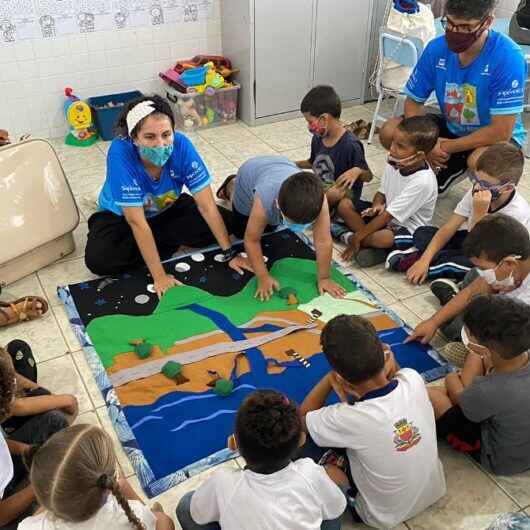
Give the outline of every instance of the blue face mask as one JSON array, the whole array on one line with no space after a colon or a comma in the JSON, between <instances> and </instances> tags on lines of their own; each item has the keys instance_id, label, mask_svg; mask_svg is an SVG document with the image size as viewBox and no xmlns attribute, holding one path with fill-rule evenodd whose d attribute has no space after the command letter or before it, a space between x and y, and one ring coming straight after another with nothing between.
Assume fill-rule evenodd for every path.
<instances>
[{"instance_id":1,"label":"blue face mask","mask_svg":"<svg viewBox=\"0 0 530 530\"><path fill-rule=\"evenodd\" d=\"M166 146L156 147L148 147L142 145L138 146L141 157L147 160L153 164L159 167L163 167L170 157L173 151L173 143Z\"/></svg>"},{"instance_id":2,"label":"blue face mask","mask_svg":"<svg viewBox=\"0 0 530 530\"><path fill-rule=\"evenodd\" d=\"M284 217L283 216L283 220L282 224L287 228L296 233L300 233L311 227L312 227L313 223L308 223L302 224L298 223L294 223L288 220Z\"/></svg>"}]
</instances>

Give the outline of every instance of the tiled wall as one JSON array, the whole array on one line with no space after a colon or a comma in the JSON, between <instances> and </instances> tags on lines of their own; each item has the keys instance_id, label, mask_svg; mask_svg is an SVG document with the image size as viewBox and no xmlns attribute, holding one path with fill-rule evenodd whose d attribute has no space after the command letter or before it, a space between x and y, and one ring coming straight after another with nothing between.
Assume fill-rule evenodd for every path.
<instances>
[{"instance_id":1,"label":"tiled wall","mask_svg":"<svg viewBox=\"0 0 530 530\"><path fill-rule=\"evenodd\" d=\"M496 12L497 17L511 17L513 13L519 4L519 0L499 0Z\"/></svg>"},{"instance_id":2,"label":"tiled wall","mask_svg":"<svg viewBox=\"0 0 530 530\"><path fill-rule=\"evenodd\" d=\"M145 93L163 90L163 85L158 78L158 72L171 66L177 59L188 58L198 53L221 54L220 0L214 0L213 16L209 20L190 23L167 24L156 28L142 28L137 30L100 32L48 40L25 41L11 46L0 45L0 128L8 129L14 137L29 130L34 136L59 137L65 133L66 127L63 111L64 98L63 91L66 86L73 86L76 94L83 98L137 89Z\"/></svg>"}]
</instances>

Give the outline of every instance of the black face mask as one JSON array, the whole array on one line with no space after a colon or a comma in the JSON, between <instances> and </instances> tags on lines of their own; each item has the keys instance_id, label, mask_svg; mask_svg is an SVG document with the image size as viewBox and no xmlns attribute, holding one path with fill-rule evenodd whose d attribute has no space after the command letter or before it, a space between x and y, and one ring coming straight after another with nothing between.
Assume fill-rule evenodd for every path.
<instances>
[{"instance_id":1,"label":"black face mask","mask_svg":"<svg viewBox=\"0 0 530 530\"><path fill-rule=\"evenodd\" d=\"M487 19L487 16L475 31L470 33L465 33L457 32L447 29L446 30L445 35L448 47L451 51L458 54L466 51L478 40L484 31L484 25Z\"/></svg>"}]
</instances>

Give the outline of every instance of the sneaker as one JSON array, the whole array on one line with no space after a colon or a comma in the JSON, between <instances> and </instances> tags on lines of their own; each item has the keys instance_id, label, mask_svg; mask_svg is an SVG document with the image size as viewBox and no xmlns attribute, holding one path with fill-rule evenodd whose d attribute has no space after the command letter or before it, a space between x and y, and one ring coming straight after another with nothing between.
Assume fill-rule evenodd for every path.
<instances>
[{"instance_id":1,"label":"sneaker","mask_svg":"<svg viewBox=\"0 0 530 530\"><path fill-rule=\"evenodd\" d=\"M363 248L356 254L354 258L358 265L363 268L368 268L385 262L387 255L387 249Z\"/></svg>"},{"instance_id":2,"label":"sneaker","mask_svg":"<svg viewBox=\"0 0 530 530\"><path fill-rule=\"evenodd\" d=\"M396 250L390 253L387 257L385 264L385 269L399 272L405 272L415 263L419 260L421 253L414 247L404 250Z\"/></svg>"},{"instance_id":3,"label":"sneaker","mask_svg":"<svg viewBox=\"0 0 530 530\"><path fill-rule=\"evenodd\" d=\"M463 368L466 358L468 354L468 350L463 343L459 342L451 342L443 347L438 351L441 357L449 362L456 367Z\"/></svg>"},{"instance_id":4,"label":"sneaker","mask_svg":"<svg viewBox=\"0 0 530 530\"><path fill-rule=\"evenodd\" d=\"M451 280L447 279L439 279L433 281L430 285L430 289L432 293L436 296L442 306L446 305L451 299L459 293L459 289L457 284Z\"/></svg>"}]
</instances>

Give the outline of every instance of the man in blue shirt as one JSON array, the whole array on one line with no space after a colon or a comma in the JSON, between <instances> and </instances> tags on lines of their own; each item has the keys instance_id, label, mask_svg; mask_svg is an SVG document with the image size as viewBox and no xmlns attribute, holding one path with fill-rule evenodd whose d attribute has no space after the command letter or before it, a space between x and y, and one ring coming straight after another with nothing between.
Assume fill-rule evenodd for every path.
<instances>
[{"instance_id":1,"label":"man in blue shirt","mask_svg":"<svg viewBox=\"0 0 530 530\"><path fill-rule=\"evenodd\" d=\"M426 101L434 91L442 112L442 116L432 116L440 128L440 138L437 145L428 158L437 175L440 193L445 192L452 183L469 168L473 170L480 155L487 146L502 141L511 141L521 148L526 143L526 133L521 118L524 102L524 90L527 73L526 63L521 48L508 37L491 29L495 0L447 0L446 15L442 20L446 35L437 38L430 42L419 60L404 90L407 97L405 104L405 117L423 114ZM390 145L398 119L391 119L382 128L380 136L382 144L386 147Z\"/></svg>"}]
</instances>

